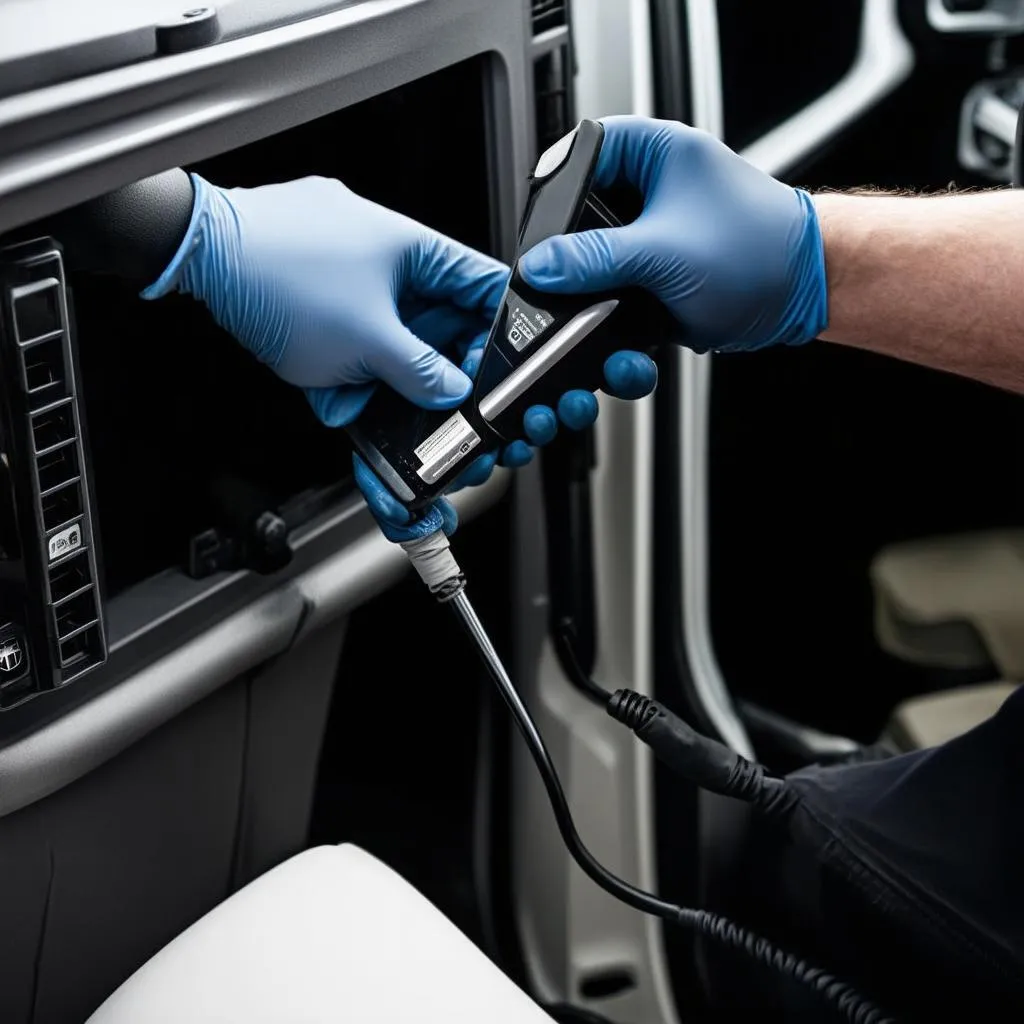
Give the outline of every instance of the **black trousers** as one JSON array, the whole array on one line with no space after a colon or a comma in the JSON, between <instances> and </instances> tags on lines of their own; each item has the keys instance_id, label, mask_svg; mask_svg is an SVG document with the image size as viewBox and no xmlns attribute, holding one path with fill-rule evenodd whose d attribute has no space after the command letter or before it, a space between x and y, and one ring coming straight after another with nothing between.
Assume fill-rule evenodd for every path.
<instances>
[{"instance_id":1,"label":"black trousers","mask_svg":"<svg viewBox=\"0 0 1024 1024\"><path fill-rule=\"evenodd\" d=\"M864 763L801 769L787 778L795 800L777 820L753 820L745 853L744 889L726 910L855 984L901 1020L1024 1021L1024 687L1011 696L997 715L968 733L937 748ZM794 992L774 994L793 1018L824 1021L829 1015ZM731 1000L736 1005L754 997L733 985ZM774 984L764 977L748 981L757 988Z\"/></svg>"}]
</instances>

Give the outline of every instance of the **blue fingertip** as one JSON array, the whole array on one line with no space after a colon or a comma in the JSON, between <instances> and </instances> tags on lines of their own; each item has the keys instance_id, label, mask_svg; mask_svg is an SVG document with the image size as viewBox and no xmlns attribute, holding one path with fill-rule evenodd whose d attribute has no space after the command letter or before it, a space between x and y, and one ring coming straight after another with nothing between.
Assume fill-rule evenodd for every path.
<instances>
[{"instance_id":1,"label":"blue fingertip","mask_svg":"<svg viewBox=\"0 0 1024 1024\"><path fill-rule=\"evenodd\" d=\"M413 315L408 317L400 315L402 321L414 335L432 347L442 349L456 339L460 334L465 332L470 321L469 317L464 312L447 305L436 305L420 304Z\"/></svg>"},{"instance_id":2,"label":"blue fingertip","mask_svg":"<svg viewBox=\"0 0 1024 1024\"><path fill-rule=\"evenodd\" d=\"M305 388L304 392L310 405L321 422L328 427L337 428L346 426L355 420L363 410L375 390L376 384L339 387Z\"/></svg>"},{"instance_id":3,"label":"blue fingertip","mask_svg":"<svg viewBox=\"0 0 1024 1024\"><path fill-rule=\"evenodd\" d=\"M557 261L557 249L548 242L544 241L536 245L520 257L517 268L522 277L530 284L541 289L559 279L561 269Z\"/></svg>"},{"instance_id":4,"label":"blue fingertip","mask_svg":"<svg viewBox=\"0 0 1024 1024\"><path fill-rule=\"evenodd\" d=\"M436 392L432 392L423 403L425 407L436 409L446 409L460 405L469 395L472 389L472 381L460 368L445 360L440 377L439 388Z\"/></svg>"},{"instance_id":5,"label":"blue fingertip","mask_svg":"<svg viewBox=\"0 0 1024 1024\"><path fill-rule=\"evenodd\" d=\"M526 465L533 459L533 451L526 443L517 439L507 446L502 454L501 461L502 465L508 468L517 469Z\"/></svg>"},{"instance_id":6,"label":"blue fingertip","mask_svg":"<svg viewBox=\"0 0 1024 1024\"><path fill-rule=\"evenodd\" d=\"M575 390L564 393L558 402L558 417L570 430L579 431L589 428L596 421L598 414L598 403L595 395L590 392L582 390Z\"/></svg>"},{"instance_id":7,"label":"blue fingertip","mask_svg":"<svg viewBox=\"0 0 1024 1024\"><path fill-rule=\"evenodd\" d=\"M439 498L434 504L433 508L438 511L441 519L441 527L447 536L451 536L457 528L458 524L458 513L454 506L447 500L443 498Z\"/></svg>"},{"instance_id":8,"label":"blue fingertip","mask_svg":"<svg viewBox=\"0 0 1024 1024\"><path fill-rule=\"evenodd\" d=\"M400 543L421 538L442 529L447 533L453 531L457 522L453 508L449 505L447 511L440 507L440 500L422 511L416 521L404 526L398 526L379 519L378 524L385 538L394 543Z\"/></svg>"},{"instance_id":9,"label":"blue fingertip","mask_svg":"<svg viewBox=\"0 0 1024 1024\"><path fill-rule=\"evenodd\" d=\"M468 347L470 351L477 351L482 352L489 337L490 329L479 330L470 343Z\"/></svg>"},{"instance_id":10,"label":"blue fingertip","mask_svg":"<svg viewBox=\"0 0 1024 1024\"><path fill-rule=\"evenodd\" d=\"M448 493L454 493L468 486L478 486L487 481L491 474L497 461L497 452L490 452L481 456L459 475L448 488Z\"/></svg>"},{"instance_id":11,"label":"blue fingertip","mask_svg":"<svg viewBox=\"0 0 1024 1024\"><path fill-rule=\"evenodd\" d=\"M373 472L358 455L352 455L356 481L366 500L369 508L385 538L395 544L421 538L442 529L449 535L457 526L457 515L453 506L442 498L424 510L412 521L412 516L388 491Z\"/></svg>"},{"instance_id":12,"label":"blue fingertip","mask_svg":"<svg viewBox=\"0 0 1024 1024\"><path fill-rule=\"evenodd\" d=\"M386 488L376 475L356 453L353 458L355 480L366 501L371 512L381 525L403 526L409 523L410 515L408 511Z\"/></svg>"},{"instance_id":13,"label":"blue fingertip","mask_svg":"<svg viewBox=\"0 0 1024 1024\"><path fill-rule=\"evenodd\" d=\"M657 366L651 358L642 353L624 350L614 353L605 361L604 370L608 393L621 399L634 400L648 396L656 387L658 376Z\"/></svg>"},{"instance_id":14,"label":"blue fingertip","mask_svg":"<svg viewBox=\"0 0 1024 1024\"><path fill-rule=\"evenodd\" d=\"M482 356L482 347L471 347L462 362L461 367L463 372L470 378L475 378L479 368Z\"/></svg>"},{"instance_id":15,"label":"blue fingertip","mask_svg":"<svg viewBox=\"0 0 1024 1024\"><path fill-rule=\"evenodd\" d=\"M536 405L528 408L524 414L524 432L531 443L536 446L542 446L550 443L557 436L558 422L555 412L547 406Z\"/></svg>"}]
</instances>

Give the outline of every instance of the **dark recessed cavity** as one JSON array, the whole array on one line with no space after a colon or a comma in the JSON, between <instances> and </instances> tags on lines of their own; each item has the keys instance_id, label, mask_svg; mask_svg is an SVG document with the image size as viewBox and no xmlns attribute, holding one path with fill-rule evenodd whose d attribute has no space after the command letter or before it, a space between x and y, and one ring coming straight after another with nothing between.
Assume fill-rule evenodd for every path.
<instances>
[{"instance_id":1,"label":"dark recessed cavity","mask_svg":"<svg viewBox=\"0 0 1024 1024\"><path fill-rule=\"evenodd\" d=\"M50 589L51 601L55 603L64 600L90 583L89 565L86 552L83 552L49 570Z\"/></svg>"},{"instance_id":2,"label":"dark recessed cavity","mask_svg":"<svg viewBox=\"0 0 1024 1024\"><path fill-rule=\"evenodd\" d=\"M34 415L32 423L34 446L37 453L45 451L75 438L74 417L70 402Z\"/></svg>"},{"instance_id":3,"label":"dark recessed cavity","mask_svg":"<svg viewBox=\"0 0 1024 1024\"><path fill-rule=\"evenodd\" d=\"M71 675L67 670L73 668L74 674L78 674L96 661L99 655L99 637L98 626L93 626L59 644L61 666L65 670L63 681L67 682Z\"/></svg>"},{"instance_id":4,"label":"dark recessed cavity","mask_svg":"<svg viewBox=\"0 0 1024 1024\"><path fill-rule=\"evenodd\" d=\"M61 329L60 305L57 286L53 284L49 285L19 296L14 300L14 309L18 340L24 343Z\"/></svg>"},{"instance_id":5,"label":"dark recessed cavity","mask_svg":"<svg viewBox=\"0 0 1024 1024\"><path fill-rule=\"evenodd\" d=\"M69 444L37 458L37 467L40 492L46 492L72 481L79 476L78 460L76 446Z\"/></svg>"},{"instance_id":6,"label":"dark recessed cavity","mask_svg":"<svg viewBox=\"0 0 1024 1024\"><path fill-rule=\"evenodd\" d=\"M52 531L74 519L82 513L82 503L79 485L75 483L53 492L43 497L41 502L44 528L47 532Z\"/></svg>"},{"instance_id":7,"label":"dark recessed cavity","mask_svg":"<svg viewBox=\"0 0 1024 1024\"><path fill-rule=\"evenodd\" d=\"M85 626L94 622L97 617L95 595L90 589L68 600L54 609L55 621L59 638L64 638Z\"/></svg>"},{"instance_id":8,"label":"dark recessed cavity","mask_svg":"<svg viewBox=\"0 0 1024 1024\"><path fill-rule=\"evenodd\" d=\"M585 999L589 1000L606 999L623 993L636 987L636 979L632 971L627 968L611 968L588 974L581 981L579 987L580 995Z\"/></svg>"},{"instance_id":9,"label":"dark recessed cavity","mask_svg":"<svg viewBox=\"0 0 1024 1024\"><path fill-rule=\"evenodd\" d=\"M33 393L46 391L48 398L64 384L64 366L62 344L62 339L58 337L34 345L24 350L25 372L28 391Z\"/></svg>"}]
</instances>

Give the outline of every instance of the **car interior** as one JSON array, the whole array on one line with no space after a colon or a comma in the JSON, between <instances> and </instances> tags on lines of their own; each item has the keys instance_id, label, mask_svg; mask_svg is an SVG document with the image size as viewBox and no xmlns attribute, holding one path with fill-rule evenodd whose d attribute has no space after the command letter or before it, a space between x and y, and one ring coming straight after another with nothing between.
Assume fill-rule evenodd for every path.
<instances>
[{"instance_id":1,"label":"car interior","mask_svg":"<svg viewBox=\"0 0 1024 1024\"><path fill-rule=\"evenodd\" d=\"M884 732L895 709L907 699L950 688L1016 680L1015 666L986 642L990 616L1014 615L993 606L926 608L915 599L916 592L958 585L931 556L971 535L1014 530L1022 516L1020 488L999 470L1021 431L1021 410L1014 397L946 374L830 345L716 361L711 410L710 443L712 626L724 673L739 698L776 710L820 728L872 743ZM908 190L927 193L992 186L993 178L959 164L957 141L964 97L989 74L991 42L959 37L946 47L918 48L916 68L901 87L840 139L790 171L789 181L807 188ZM738 99L731 130L729 96L753 96L753 63L737 43L735 65L723 64L726 140L740 145L787 110L780 96L777 110L757 116ZM1012 583L991 580L982 549L959 562L956 574L978 572L980 588L1001 587L1012 609ZM786 45L812 48L835 76L851 64L851 53L787 37ZM835 5L850 19L839 39L855 39L858 3ZM965 639L929 640L929 631L964 631ZM884 622L900 623L908 634L900 645ZM757 526L752 529L751 504L757 504ZM783 61L783 48L765 47ZM1005 60L1014 64L1012 39Z\"/></svg>"},{"instance_id":2,"label":"car interior","mask_svg":"<svg viewBox=\"0 0 1024 1024\"><path fill-rule=\"evenodd\" d=\"M927 192L1018 185L1013 143L1024 92L1024 4L979 0L831 0L752 5L734 0L242 0L186 10L159 0L105 4L90 18L71 0L0 4L0 860L0 1022L15 1024L158 1024L204 1008L204 1021L406 1020L402 992L418 992L420 1019L646 1024L730 1020L747 980L743 964L710 971L703 941L609 898L573 865L556 828L544 786L472 644L379 531L353 481L350 441L318 421L303 394L257 363L189 297L142 300L143 281L107 270L81 224L90 203L179 166L228 188L323 175L495 257L511 259L531 167L581 119L626 111L678 119L713 132L761 168L799 187ZM561 434L526 467L453 495L461 523L453 539L477 611L550 749L581 836L609 869L676 904L719 907L757 922L767 911L735 877L747 819L732 803L674 777L591 699L587 679L655 696L701 732L779 774L817 762L930 748L990 718L1024 675L1024 490L1012 469L1024 422L1016 395L837 345L812 345L733 356L660 349L656 395L631 404L603 396L595 428Z\"/></svg>"}]
</instances>

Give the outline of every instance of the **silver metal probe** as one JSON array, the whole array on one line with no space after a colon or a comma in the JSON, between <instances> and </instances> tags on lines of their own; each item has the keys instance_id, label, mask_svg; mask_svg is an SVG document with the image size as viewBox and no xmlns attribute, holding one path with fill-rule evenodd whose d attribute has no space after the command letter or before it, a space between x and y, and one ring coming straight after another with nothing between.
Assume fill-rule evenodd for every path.
<instances>
[{"instance_id":1,"label":"silver metal probe","mask_svg":"<svg viewBox=\"0 0 1024 1024\"><path fill-rule=\"evenodd\" d=\"M448 538L439 530L433 534L401 544L423 581L439 602L451 604L474 643L488 671L514 715L516 723L529 742L545 749L540 735L465 591L466 579L451 550Z\"/></svg>"},{"instance_id":2,"label":"silver metal probe","mask_svg":"<svg viewBox=\"0 0 1024 1024\"><path fill-rule=\"evenodd\" d=\"M504 666L465 592L464 588L452 598L450 603L458 614L466 630L473 640L495 683L515 716L516 725L527 734L528 742L535 743L543 747L543 741L526 707L508 675Z\"/></svg>"}]
</instances>

